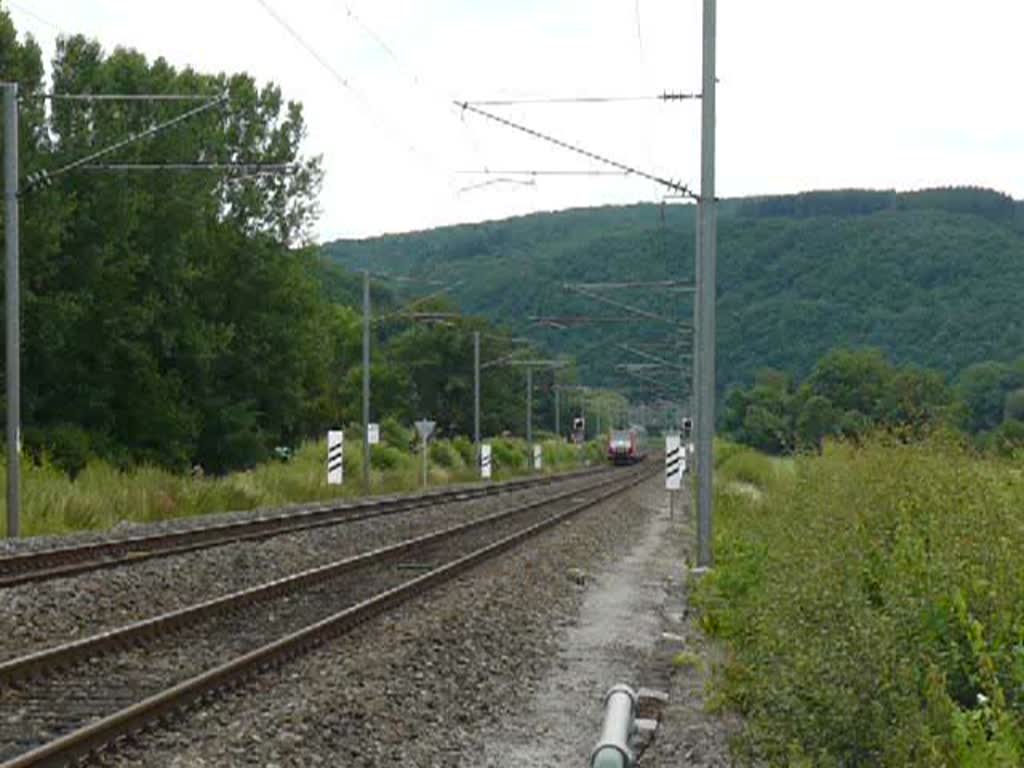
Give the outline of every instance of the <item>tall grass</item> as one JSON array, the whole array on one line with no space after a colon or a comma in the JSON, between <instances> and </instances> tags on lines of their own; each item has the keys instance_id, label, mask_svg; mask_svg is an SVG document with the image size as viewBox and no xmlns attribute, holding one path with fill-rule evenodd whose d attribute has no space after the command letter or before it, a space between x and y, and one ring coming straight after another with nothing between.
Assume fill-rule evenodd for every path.
<instances>
[{"instance_id":1,"label":"tall grass","mask_svg":"<svg viewBox=\"0 0 1024 768\"><path fill-rule=\"evenodd\" d=\"M22 473L22 528L24 535L60 534L72 531L108 529L125 522L142 523L226 511L280 506L290 503L359 496L362 492L363 451L360 442L346 440L344 467L345 480L343 486L327 486L325 472L326 442L310 442L300 447L288 463L271 462L247 471L220 477L196 478L178 475L151 466L123 472L100 460L90 462L74 480L45 460L40 464L25 462ZM412 491L422 486L421 456L403 441L401 445L380 444L371 448L371 483L374 494ZM463 437L433 442L430 451L429 484L435 486L476 480L475 447ZM495 479L506 479L529 472L527 443L515 438L494 439ZM577 469L586 461L600 458L600 448L570 446L557 441L543 443L545 473ZM5 494L5 474L0 470L0 494ZM0 519L0 533L6 535L6 519Z\"/></svg>"},{"instance_id":2,"label":"tall grass","mask_svg":"<svg viewBox=\"0 0 1024 768\"><path fill-rule=\"evenodd\" d=\"M827 766L1016 766L1024 763L1024 485L1019 465L974 455L951 438L938 437L921 445L903 445L878 439L860 448L831 444L823 456L797 458L791 471L775 472L767 494L758 501L719 489L716 500L716 567L701 583L696 597L706 628L727 640L733 655L717 679L721 701L746 716L747 728L736 749L742 759L774 765Z\"/></svg>"}]
</instances>

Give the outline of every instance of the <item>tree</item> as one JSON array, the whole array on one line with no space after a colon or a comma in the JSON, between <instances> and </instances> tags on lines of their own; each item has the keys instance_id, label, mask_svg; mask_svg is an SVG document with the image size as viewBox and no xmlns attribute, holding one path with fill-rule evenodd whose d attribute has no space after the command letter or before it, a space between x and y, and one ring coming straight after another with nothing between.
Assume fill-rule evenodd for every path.
<instances>
[{"instance_id":1,"label":"tree","mask_svg":"<svg viewBox=\"0 0 1024 768\"><path fill-rule=\"evenodd\" d=\"M987 361L968 366L956 380L956 392L964 402L968 412L967 429L974 433L994 429L1003 421L1007 393L1024 386L1024 371L1005 363L993 361Z\"/></svg>"}]
</instances>

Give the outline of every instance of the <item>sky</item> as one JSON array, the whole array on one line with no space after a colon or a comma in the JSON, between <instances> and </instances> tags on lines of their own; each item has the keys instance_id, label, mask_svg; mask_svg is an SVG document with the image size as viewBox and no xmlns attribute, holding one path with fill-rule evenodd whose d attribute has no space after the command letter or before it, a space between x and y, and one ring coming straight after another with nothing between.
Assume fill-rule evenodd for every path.
<instances>
[{"instance_id":1,"label":"sky","mask_svg":"<svg viewBox=\"0 0 1024 768\"><path fill-rule=\"evenodd\" d=\"M303 103L308 130L305 153L322 156L326 174L316 236L322 241L370 236L575 207L663 200L665 188L634 176L504 176L500 171L601 171L601 165L453 106L452 101L568 97L651 97L666 91L700 91L701 0L139 0L2 0L20 33L32 33L49 59L59 34L84 33L111 49L119 44L203 71L243 71L280 85L286 97ZM910 189L949 185L984 185L1024 199L1023 1L1017 0L718 0L718 196L727 197L849 187ZM666 102L652 99L594 104L545 104L484 107L502 116L652 174L699 186L700 101ZM304 41L296 41L275 14Z\"/></svg>"}]
</instances>

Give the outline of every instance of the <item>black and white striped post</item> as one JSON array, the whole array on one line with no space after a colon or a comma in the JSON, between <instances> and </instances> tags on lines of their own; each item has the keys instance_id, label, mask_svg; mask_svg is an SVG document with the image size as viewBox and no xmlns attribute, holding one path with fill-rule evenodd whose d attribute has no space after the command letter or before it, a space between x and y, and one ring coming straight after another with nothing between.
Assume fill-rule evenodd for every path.
<instances>
[{"instance_id":1,"label":"black and white striped post","mask_svg":"<svg viewBox=\"0 0 1024 768\"><path fill-rule=\"evenodd\" d=\"M486 443L480 445L480 473L482 479L490 479L492 475L492 453L490 444Z\"/></svg>"},{"instance_id":2,"label":"black and white striped post","mask_svg":"<svg viewBox=\"0 0 1024 768\"><path fill-rule=\"evenodd\" d=\"M342 485L343 479L344 439L342 430L329 430L327 441L327 483L330 485Z\"/></svg>"},{"instance_id":3,"label":"black and white striped post","mask_svg":"<svg viewBox=\"0 0 1024 768\"><path fill-rule=\"evenodd\" d=\"M670 518L674 518L675 500L677 494L681 487L683 474L686 468L686 458L682 444L681 436L676 433L668 433L666 437L665 464L665 480L669 498Z\"/></svg>"}]
</instances>

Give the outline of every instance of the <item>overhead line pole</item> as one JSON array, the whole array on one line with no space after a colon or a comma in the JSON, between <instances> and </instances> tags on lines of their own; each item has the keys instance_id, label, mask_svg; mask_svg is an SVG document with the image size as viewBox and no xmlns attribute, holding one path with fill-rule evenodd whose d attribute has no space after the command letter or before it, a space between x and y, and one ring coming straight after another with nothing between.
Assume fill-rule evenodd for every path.
<instances>
[{"instance_id":1,"label":"overhead line pole","mask_svg":"<svg viewBox=\"0 0 1024 768\"><path fill-rule=\"evenodd\" d=\"M533 387L532 376L532 366L526 366L526 437L528 445L532 445L532 391Z\"/></svg>"},{"instance_id":2,"label":"overhead line pole","mask_svg":"<svg viewBox=\"0 0 1024 768\"><path fill-rule=\"evenodd\" d=\"M4 144L5 251L6 256L5 277L6 339L6 467L7 537L14 538L20 536L21 495L20 490L21 421L20 404L20 319L19 230L18 85L14 83L3 83Z\"/></svg>"},{"instance_id":3,"label":"overhead line pole","mask_svg":"<svg viewBox=\"0 0 1024 768\"><path fill-rule=\"evenodd\" d=\"M697 567L707 568L713 565L712 540L713 495L713 449L715 393L715 316L717 228L715 190L716 62L716 0L703 0L702 124L701 139L701 183L698 210L696 274L697 298L694 304L696 336L695 403L697 471Z\"/></svg>"},{"instance_id":4,"label":"overhead line pole","mask_svg":"<svg viewBox=\"0 0 1024 768\"><path fill-rule=\"evenodd\" d=\"M363 364L363 476L364 493L369 494L371 489L370 475L371 461L369 438L370 408L370 276L368 268L363 273L363 346L362 350Z\"/></svg>"},{"instance_id":5,"label":"overhead line pole","mask_svg":"<svg viewBox=\"0 0 1024 768\"><path fill-rule=\"evenodd\" d=\"M481 335L479 331L474 331L473 338L474 372L474 444L476 448L477 459L478 465L480 460L480 341Z\"/></svg>"}]
</instances>

